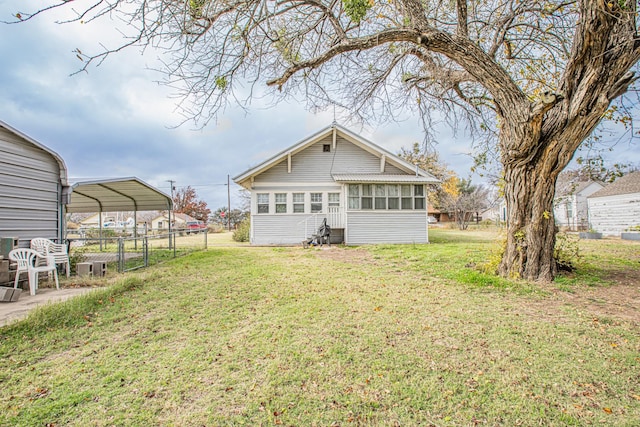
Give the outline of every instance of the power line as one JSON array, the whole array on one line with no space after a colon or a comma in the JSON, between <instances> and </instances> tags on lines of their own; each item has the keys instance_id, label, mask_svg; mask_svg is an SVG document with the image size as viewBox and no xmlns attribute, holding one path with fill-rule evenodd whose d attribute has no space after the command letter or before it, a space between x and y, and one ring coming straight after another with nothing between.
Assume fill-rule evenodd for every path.
<instances>
[{"instance_id":1,"label":"power line","mask_svg":"<svg viewBox=\"0 0 640 427\"><path fill-rule=\"evenodd\" d=\"M220 183L222 184L214 183L216 184L201 184L191 185L179 186L178 188L182 189L190 187L192 188L201 187L208 187L221 186L225 186L228 184L224 183Z\"/></svg>"}]
</instances>

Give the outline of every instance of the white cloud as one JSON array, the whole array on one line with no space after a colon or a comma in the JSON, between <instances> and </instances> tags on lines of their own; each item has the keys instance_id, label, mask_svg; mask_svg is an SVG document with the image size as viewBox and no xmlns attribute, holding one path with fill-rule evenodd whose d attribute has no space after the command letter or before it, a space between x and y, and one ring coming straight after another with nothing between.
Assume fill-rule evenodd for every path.
<instances>
[{"instance_id":1,"label":"white cloud","mask_svg":"<svg viewBox=\"0 0 640 427\"><path fill-rule=\"evenodd\" d=\"M52 23L54 16L45 14L32 21L14 25L0 25L0 55L5 63L0 68L0 118L59 153L66 161L71 178L90 179L101 177L135 176L169 193L168 180L175 180L178 187L191 185L213 209L227 204L227 175L234 176L327 126L335 119L333 110L310 115L297 101L284 102L274 108L267 108L269 97L258 98L252 101L248 111L232 106L202 130L192 130L189 124L173 129L183 118L175 112L175 99L170 98L168 88L154 83L162 77L148 68L153 67L156 53L150 50L143 57L135 48L111 56L98 67L89 67L89 72L69 77L82 65L72 51L76 49L98 52L101 42L113 47L120 37L109 22L100 23L59 25ZM376 126L348 126L354 131L394 153L424 138L418 119L410 117L406 121ZM443 126L438 128L436 148L445 162L460 175L466 176L471 165L469 139L461 130L455 137L451 130ZM0 21L16 11L15 5L0 1ZM40 5L40 1L21 2L21 8ZM627 147L627 157L638 159L638 153ZM234 200L237 187L233 184L231 193Z\"/></svg>"}]
</instances>

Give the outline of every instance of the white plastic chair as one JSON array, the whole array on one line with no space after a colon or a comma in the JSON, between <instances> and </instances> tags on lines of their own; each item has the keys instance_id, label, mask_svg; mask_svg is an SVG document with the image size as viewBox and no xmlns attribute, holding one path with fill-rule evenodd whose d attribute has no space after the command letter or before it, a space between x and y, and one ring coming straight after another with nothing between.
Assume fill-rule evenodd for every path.
<instances>
[{"instance_id":1,"label":"white plastic chair","mask_svg":"<svg viewBox=\"0 0 640 427\"><path fill-rule=\"evenodd\" d=\"M35 250L26 248L13 249L9 254L9 258L17 263L17 267L14 285L14 289L18 287L19 275L24 272L28 272L28 278L31 295L35 295L38 287L38 277L39 273L44 272L53 273L57 289L60 289L59 284L57 271L54 257L50 255L43 256Z\"/></svg>"},{"instance_id":2,"label":"white plastic chair","mask_svg":"<svg viewBox=\"0 0 640 427\"><path fill-rule=\"evenodd\" d=\"M39 253L44 256L50 255L54 257L56 265L64 265L67 278L70 276L70 263L66 244L58 244L46 238L33 238L30 244L32 249L36 250Z\"/></svg>"}]
</instances>

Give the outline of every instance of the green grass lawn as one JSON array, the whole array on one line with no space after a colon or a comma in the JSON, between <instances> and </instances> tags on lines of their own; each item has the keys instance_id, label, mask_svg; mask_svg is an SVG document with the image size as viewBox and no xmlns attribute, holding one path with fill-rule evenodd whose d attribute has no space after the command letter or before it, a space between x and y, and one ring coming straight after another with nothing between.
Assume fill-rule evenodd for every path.
<instances>
[{"instance_id":1,"label":"green grass lawn","mask_svg":"<svg viewBox=\"0 0 640 427\"><path fill-rule=\"evenodd\" d=\"M393 245L323 249L234 247L221 237L222 244L148 269L114 277L108 287L70 301L38 309L25 320L0 329L0 426L234 426L238 425L335 426L476 426L592 425L637 426L640 419L640 343L638 307L604 316L580 300L564 299L562 295L615 291L620 285L608 278L638 268L640 245L620 245L620 241L580 242L582 254L578 271L549 286L500 279L478 272L475 267L495 248L495 235L486 231L460 232L434 229L430 245Z\"/></svg>"}]
</instances>

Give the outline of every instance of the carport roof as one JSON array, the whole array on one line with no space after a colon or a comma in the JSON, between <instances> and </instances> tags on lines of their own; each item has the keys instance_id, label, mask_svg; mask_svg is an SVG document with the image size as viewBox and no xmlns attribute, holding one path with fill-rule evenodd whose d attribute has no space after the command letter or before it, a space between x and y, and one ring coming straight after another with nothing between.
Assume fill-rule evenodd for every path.
<instances>
[{"instance_id":1,"label":"carport roof","mask_svg":"<svg viewBox=\"0 0 640 427\"><path fill-rule=\"evenodd\" d=\"M135 177L78 182L71 186L70 203L66 205L66 211L70 213L137 211L168 210L172 209L172 200L170 196Z\"/></svg>"}]
</instances>

